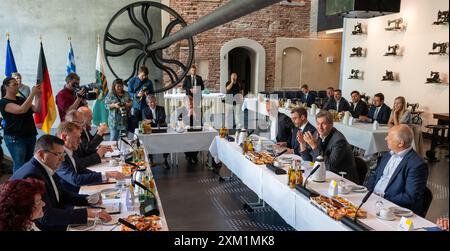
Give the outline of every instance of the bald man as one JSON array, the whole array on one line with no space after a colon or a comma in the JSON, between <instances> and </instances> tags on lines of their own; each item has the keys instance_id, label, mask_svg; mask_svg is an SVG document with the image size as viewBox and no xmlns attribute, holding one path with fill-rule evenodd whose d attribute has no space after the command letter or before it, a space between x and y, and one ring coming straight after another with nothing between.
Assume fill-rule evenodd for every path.
<instances>
[{"instance_id":1,"label":"bald man","mask_svg":"<svg viewBox=\"0 0 450 251\"><path fill-rule=\"evenodd\" d=\"M102 124L98 127L97 131L93 136L90 132L92 124L92 120L93 116L92 112L89 107L83 106L77 109L82 114L83 118L84 125L82 126L83 130L81 134L81 140L80 149L83 155L88 155L92 154L96 152L98 147L103 140L103 136L107 133L108 128L106 124Z\"/></svg>"},{"instance_id":2,"label":"bald man","mask_svg":"<svg viewBox=\"0 0 450 251\"><path fill-rule=\"evenodd\" d=\"M424 210L422 206L424 193L428 176L428 167L424 160L412 149L413 133L409 126L402 124L390 129L385 139L387 143L388 147L391 151L383 156L377 167L375 174L370 177L367 186L368 190L372 190L376 193L384 193L384 198L402 207L408 208L417 214L421 214Z\"/></svg>"}]
</instances>

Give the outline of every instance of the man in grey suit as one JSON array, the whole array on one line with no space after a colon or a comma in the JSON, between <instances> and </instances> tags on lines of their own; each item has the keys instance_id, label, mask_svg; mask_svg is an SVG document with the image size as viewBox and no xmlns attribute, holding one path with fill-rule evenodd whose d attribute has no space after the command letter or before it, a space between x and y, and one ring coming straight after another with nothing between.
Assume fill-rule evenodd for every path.
<instances>
[{"instance_id":1,"label":"man in grey suit","mask_svg":"<svg viewBox=\"0 0 450 251\"><path fill-rule=\"evenodd\" d=\"M359 182L355 161L351 148L344 135L335 128L333 126L333 119L331 114L327 111L321 111L316 116L316 124L317 132L313 134L310 132L300 133L297 135L297 139L300 145L300 155L304 161L315 161L319 155L323 156L327 170L331 171L337 174L340 172L346 172L346 178L356 183Z\"/></svg>"}]
</instances>

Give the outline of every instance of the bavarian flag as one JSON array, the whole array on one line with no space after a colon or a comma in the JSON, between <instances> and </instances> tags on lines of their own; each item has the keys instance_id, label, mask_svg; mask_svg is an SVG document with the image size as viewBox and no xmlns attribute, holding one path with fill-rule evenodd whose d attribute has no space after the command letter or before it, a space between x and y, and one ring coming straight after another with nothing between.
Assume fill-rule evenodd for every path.
<instances>
[{"instance_id":1,"label":"bavarian flag","mask_svg":"<svg viewBox=\"0 0 450 251\"><path fill-rule=\"evenodd\" d=\"M103 60L103 56L100 45L100 42L98 41L97 55L96 62L96 85L99 89L98 97L94 105L93 110L93 124L98 126L101 123L108 123L108 111L105 105L104 100L108 93L109 92L105 73Z\"/></svg>"},{"instance_id":2,"label":"bavarian flag","mask_svg":"<svg viewBox=\"0 0 450 251\"><path fill-rule=\"evenodd\" d=\"M42 42L40 44L40 52L38 66L37 75L37 79L36 84L42 84L41 105L41 110L37 113L34 114L34 118L35 122L37 128L39 128L43 131L48 134L57 116L56 109L55 101L53 95L51 83L48 71Z\"/></svg>"}]
</instances>

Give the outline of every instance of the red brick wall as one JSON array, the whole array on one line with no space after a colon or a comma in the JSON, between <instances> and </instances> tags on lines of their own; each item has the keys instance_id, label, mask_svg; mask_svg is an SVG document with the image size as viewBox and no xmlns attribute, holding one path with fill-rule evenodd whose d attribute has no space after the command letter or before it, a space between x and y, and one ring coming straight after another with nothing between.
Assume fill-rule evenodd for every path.
<instances>
[{"instance_id":1,"label":"red brick wall","mask_svg":"<svg viewBox=\"0 0 450 251\"><path fill-rule=\"evenodd\" d=\"M209 73L207 87L214 90L220 90L220 50L223 44L233 39L245 37L257 41L263 46L266 51L266 87L273 87L274 83L275 69L275 49L277 37L302 38L309 37L310 21L310 1L306 0L304 6L291 6L283 4L276 4L246 16L198 35L194 38L195 44L195 59L207 59L209 62ZM225 0L170 0L170 7L179 13L188 24L193 23L201 17L211 12L229 1ZM185 57L183 50L179 51L180 59Z\"/></svg>"}]
</instances>

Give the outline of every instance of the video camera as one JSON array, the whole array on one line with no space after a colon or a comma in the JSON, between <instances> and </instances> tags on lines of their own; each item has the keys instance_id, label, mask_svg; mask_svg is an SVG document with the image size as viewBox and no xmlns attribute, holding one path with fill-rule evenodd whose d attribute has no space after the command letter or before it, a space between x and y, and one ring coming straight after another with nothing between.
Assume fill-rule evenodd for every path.
<instances>
[{"instance_id":1,"label":"video camera","mask_svg":"<svg viewBox=\"0 0 450 251\"><path fill-rule=\"evenodd\" d=\"M79 86L74 87L74 94L78 97L88 100L96 100L97 98L97 89L95 86L96 84L94 83L90 83L90 84ZM79 95L78 93L82 90L83 90L84 88L85 92L83 95Z\"/></svg>"}]
</instances>

